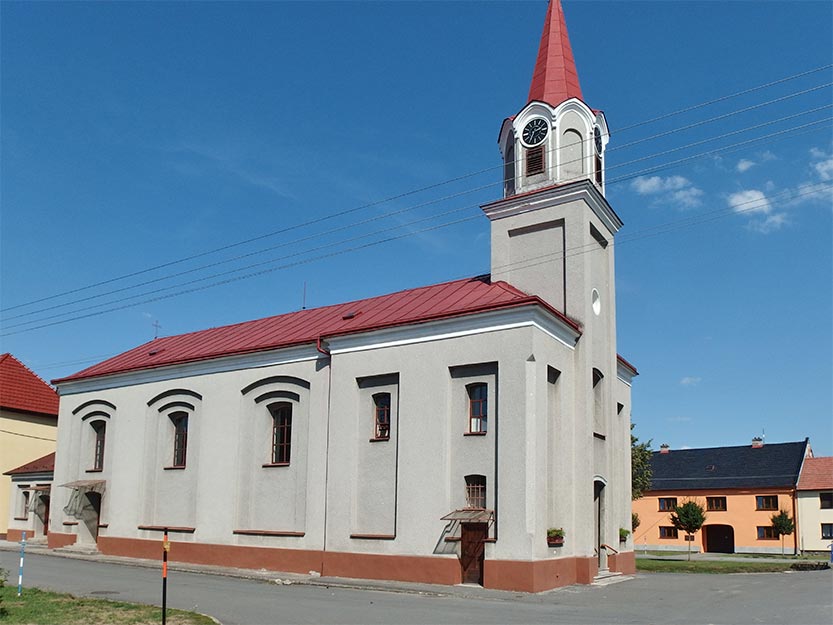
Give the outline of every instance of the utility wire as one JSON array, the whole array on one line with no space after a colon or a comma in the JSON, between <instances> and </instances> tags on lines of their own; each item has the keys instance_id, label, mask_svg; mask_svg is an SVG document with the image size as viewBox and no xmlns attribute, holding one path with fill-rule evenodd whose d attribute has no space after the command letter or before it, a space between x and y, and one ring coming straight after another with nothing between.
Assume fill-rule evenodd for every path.
<instances>
[{"instance_id":1,"label":"utility wire","mask_svg":"<svg viewBox=\"0 0 833 625\"><path fill-rule=\"evenodd\" d=\"M501 184L500 181L487 184L417 204L321 232L311 234L288 242L207 264L194 268L155 278L138 283L47 307L5 318L4 323L13 320L57 309L127 291L177 277L194 273L254 256L314 239L319 239L324 236L397 215L430 205L445 201ZM829 108L833 105L825 105L790 115L712 137L622 163L617 164L607 168L608 172L612 170L707 143L792 119ZM608 185L643 174L639 172L625 177L607 181ZM245 270L253 266L242 267L222 274L214 274L214 276ZM282 257L265 262L276 262L287 257ZM167 288L176 288L182 285L175 285ZM15 324L7 327L16 327L22 324ZM200 278L195 281L208 279L212 276L208 278ZM753 139L749 142L757 141L761 139ZM402 227L410 224L405 224L396 227ZM293 255L298 255L306 252L300 252ZM453 209L450 213L460 209ZM310 252L320 248L313 248ZM347 239L351 241L356 239Z\"/></svg>"},{"instance_id":2,"label":"utility wire","mask_svg":"<svg viewBox=\"0 0 833 625\"><path fill-rule=\"evenodd\" d=\"M98 282L2 309L3 312L21 308L141 275L238 247L271 237L325 221L416 194L504 167L504 165L496 165L426 186L321 217L217 248ZM832 67L828 65L803 72L732 94L659 116L624 128L620 132L693 110L805 76ZM678 130L683 130L756 108L823 88L829 84L794 93L774 100L697 123ZM677 130L612 148L608 152L620 149L677 131Z\"/></svg>"}]
</instances>

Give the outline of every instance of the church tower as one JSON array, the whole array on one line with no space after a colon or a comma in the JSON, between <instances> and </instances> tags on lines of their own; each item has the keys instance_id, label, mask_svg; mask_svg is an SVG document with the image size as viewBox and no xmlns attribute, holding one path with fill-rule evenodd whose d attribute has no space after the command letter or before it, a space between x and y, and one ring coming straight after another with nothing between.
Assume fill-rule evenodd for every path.
<instances>
[{"instance_id":1,"label":"church tower","mask_svg":"<svg viewBox=\"0 0 833 625\"><path fill-rule=\"evenodd\" d=\"M515 115L504 120L499 137L499 146L504 162L504 199L481 207L492 222L491 280L503 280L529 293L540 296L555 308L583 323L595 305L597 309L605 296L611 305L613 296L612 253L610 249L609 275L597 276L605 293L597 287L595 294L583 292L581 283L587 276L586 257L596 248L606 250L622 223L605 199L604 153L609 139L609 132L603 112L592 109L584 102L560 0L552 0L549 5L526 105Z\"/></svg>"}]
</instances>

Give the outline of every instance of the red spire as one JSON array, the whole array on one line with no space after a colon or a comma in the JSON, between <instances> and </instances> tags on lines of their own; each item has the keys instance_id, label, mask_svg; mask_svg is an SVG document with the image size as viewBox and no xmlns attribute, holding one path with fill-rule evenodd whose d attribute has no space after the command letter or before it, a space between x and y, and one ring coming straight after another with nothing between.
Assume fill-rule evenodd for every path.
<instances>
[{"instance_id":1,"label":"red spire","mask_svg":"<svg viewBox=\"0 0 833 625\"><path fill-rule=\"evenodd\" d=\"M560 0L551 0L549 4L529 94L529 101L537 100L556 106L572 97L582 99L578 75L569 40L563 11Z\"/></svg>"}]
</instances>

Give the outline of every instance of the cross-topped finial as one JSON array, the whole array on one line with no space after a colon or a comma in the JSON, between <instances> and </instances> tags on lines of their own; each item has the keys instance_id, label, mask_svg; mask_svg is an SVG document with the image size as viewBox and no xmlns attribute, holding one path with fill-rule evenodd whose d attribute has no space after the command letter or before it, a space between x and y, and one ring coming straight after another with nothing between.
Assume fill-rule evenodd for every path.
<instances>
[{"instance_id":1,"label":"cross-topped finial","mask_svg":"<svg viewBox=\"0 0 833 625\"><path fill-rule=\"evenodd\" d=\"M158 338L159 331L162 326L161 325L158 321L159 320L155 320L152 324L155 330L154 337L154 339Z\"/></svg>"}]
</instances>

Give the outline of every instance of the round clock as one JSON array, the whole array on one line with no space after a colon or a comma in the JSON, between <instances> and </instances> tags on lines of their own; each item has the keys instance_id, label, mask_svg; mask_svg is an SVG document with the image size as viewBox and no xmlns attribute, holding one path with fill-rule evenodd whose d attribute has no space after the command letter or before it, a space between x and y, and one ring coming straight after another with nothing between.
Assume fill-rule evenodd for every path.
<instances>
[{"instance_id":1,"label":"round clock","mask_svg":"<svg viewBox=\"0 0 833 625\"><path fill-rule=\"evenodd\" d=\"M602 151L602 137L601 132L598 126L594 128L594 138L596 150L600 155Z\"/></svg>"},{"instance_id":2,"label":"round clock","mask_svg":"<svg viewBox=\"0 0 833 625\"><path fill-rule=\"evenodd\" d=\"M527 146L532 147L536 146L542 143L546 137L549 129L549 124L542 118L536 118L528 122L524 128L522 134L523 141Z\"/></svg>"}]
</instances>

